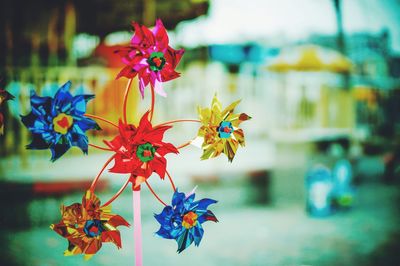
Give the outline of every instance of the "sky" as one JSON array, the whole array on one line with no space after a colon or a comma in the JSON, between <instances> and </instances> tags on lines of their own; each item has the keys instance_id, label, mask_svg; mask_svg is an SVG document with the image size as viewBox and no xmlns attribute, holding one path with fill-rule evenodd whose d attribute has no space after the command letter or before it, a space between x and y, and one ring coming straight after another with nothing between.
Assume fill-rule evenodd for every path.
<instances>
[{"instance_id":1,"label":"sky","mask_svg":"<svg viewBox=\"0 0 400 266\"><path fill-rule=\"evenodd\" d=\"M177 28L177 41L188 47L193 47L204 44L239 43L249 41L260 41L265 42L277 40L287 42L305 39L311 34L333 34L337 31L335 12L332 0L211 0L209 14L190 21L180 23ZM356 32L364 32L379 33L384 29L388 29L391 36L391 46L395 53L400 54L400 14L400 0L342 0L343 18L343 24L346 35Z\"/></svg>"}]
</instances>

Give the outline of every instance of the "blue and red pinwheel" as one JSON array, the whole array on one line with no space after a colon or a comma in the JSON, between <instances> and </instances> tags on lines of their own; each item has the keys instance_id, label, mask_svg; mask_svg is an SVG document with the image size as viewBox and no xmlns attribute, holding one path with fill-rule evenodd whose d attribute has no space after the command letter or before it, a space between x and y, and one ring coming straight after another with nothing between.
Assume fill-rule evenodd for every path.
<instances>
[{"instance_id":1,"label":"blue and red pinwheel","mask_svg":"<svg viewBox=\"0 0 400 266\"><path fill-rule=\"evenodd\" d=\"M202 224L207 221L219 222L213 213L213 212L207 209L209 205L216 203L217 201L210 199L202 199L198 201L194 201L195 195L194 193L187 196L183 193L181 193L176 190L173 195L172 202L172 206L166 206L161 213L155 215L155 219L160 223L161 227L156 233L159 236L168 239L175 239L178 244L178 254L184 250L194 242L196 247L199 245L203 236L204 232Z\"/></svg>"},{"instance_id":2,"label":"blue and red pinwheel","mask_svg":"<svg viewBox=\"0 0 400 266\"><path fill-rule=\"evenodd\" d=\"M71 82L69 81L59 88L54 97L40 97L33 91L31 91L30 101L32 110L28 115L20 117L23 123L32 134L32 142L26 147L29 149L35 149L39 150L46 149L50 149L52 154L51 161L55 161L68 151L73 146L78 146L86 155L88 151L88 138L85 134L87 130L94 129L99 130L100 128L97 123L93 120L84 116L86 109L86 105L88 101L94 98L94 95L80 95L72 96L69 90L71 86Z\"/></svg>"}]
</instances>

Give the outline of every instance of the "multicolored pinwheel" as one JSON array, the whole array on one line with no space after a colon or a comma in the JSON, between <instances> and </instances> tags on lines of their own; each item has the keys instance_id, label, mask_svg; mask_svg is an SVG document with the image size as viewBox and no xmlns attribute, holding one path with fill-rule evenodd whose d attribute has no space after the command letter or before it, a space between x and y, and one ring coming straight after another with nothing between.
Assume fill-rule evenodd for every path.
<instances>
[{"instance_id":1,"label":"multicolored pinwheel","mask_svg":"<svg viewBox=\"0 0 400 266\"><path fill-rule=\"evenodd\" d=\"M244 134L243 130L237 127L244 121L251 119L251 117L244 113L238 114L233 113L235 108L240 102L240 100L233 103L224 109L222 109L222 104L215 95L212 101L211 108L203 108L199 107L198 110L199 115L202 125L197 134L204 139L202 146L203 150L203 154L200 158L203 160L216 157L223 153L227 156L231 163L239 146L245 146Z\"/></svg>"},{"instance_id":2,"label":"multicolored pinwheel","mask_svg":"<svg viewBox=\"0 0 400 266\"><path fill-rule=\"evenodd\" d=\"M135 22L133 24L135 31L130 46L117 51L126 65L116 78L124 76L129 79L126 87L122 104L122 118L116 123L92 114L86 114L86 103L94 97L90 95L72 96L68 91L71 86L69 81L59 89L54 98L37 96L33 91L31 97L32 112L22 117L22 121L32 133L33 138L32 143L28 145L29 149L50 149L52 153L52 161L58 160L71 146L77 146L86 154L89 146L112 153L93 181L82 200L82 204L77 203L61 208L62 220L57 224L50 225L54 231L68 240L69 245L64 255L84 254L86 259L98 252L104 242L112 242L120 249L121 239L117 226L128 226L128 222L119 215L111 214L110 204L117 199L130 183L132 184L134 225L135 261L136 266L142 266L141 213L140 193L144 183L164 208L161 213L154 216L161 228L155 233L160 237L177 240L179 254L194 242L195 246L199 246L204 234L203 223L207 221L218 221L214 214L208 209L209 205L217 203L212 199L203 199L196 201L194 192L186 194L178 192L171 176L167 170L167 161L165 156L170 153L178 154L179 150L189 145L192 141L176 146L164 141L164 135L174 123L185 122L202 123L197 135L204 138L202 159L213 158L224 152L232 162L239 145L244 146L244 134L239 125L250 118L246 113L234 114L234 110L240 101L234 102L223 110L220 101L214 96L211 108L199 108L200 119L181 119L164 122L153 126L152 122L155 105L155 93L166 96L161 83L180 76L175 70L184 52L183 50L175 50L170 47L168 36L161 20L157 20L153 31ZM143 98L145 88L150 82L151 98L151 107L141 118L139 123L135 125L128 122L127 103L133 78L138 76L140 92ZM125 183L106 203L100 206L100 201L93 193L102 174L111 162L115 164L108 171L127 175ZM89 144L85 132L90 129L100 129L93 119L97 119L114 127L119 132L111 141L103 140L106 147ZM163 180L167 174L173 193L171 205L167 205L157 194L147 180L154 172Z\"/></svg>"},{"instance_id":3,"label":"multicolored pinwheel","mask_svg":"<svg viewBox=\"0 0 400 266\"><path fill-rule=\"evenodd\" d=\"M78 146L86 155L88 152L88 138L85 134L86 130L93 129L99 130L100 128L97 123L93 120L84 116L86 109L86 105L88 101L94 98L94 95L80 95L72 96L69 91L72 83L69 81L60 87L54 97L38 97L34 91L31 92L30 103L31 101L31 112L27 115L21 117L22 122L32 133L32 142L26 147L29 149L50 149L52 154L51 160L53 162L59 158L73 146Z\"/></svg>"},{"instance_id":4,"label":"multicolored pinwheel","mask_svg":"<svg viewBox=\"0 0 400 266\"><path fill-rule=\"evenodd\" d=\"M126 65L117 76L118 79L123 76L130 79L138 75L140 92L143 98L144 96L144 88L150 83L155 92L162 96L167 96L162 86L162 83L179 77L180 75L175 69L179 63L184 53L184 49L176 50L169 46L169 39L167 33L161 20L158 19L154 28L152 31L143 25L136 22L132 23L135 33L132 38L130 46L116 51L115 52L122 57L122 62Z\"/></svg>"},{"instance_id":5,"label":"multicolored pinwheel","mask_svg":"<svg viewBox=\"0 0 400 266\"><path fill-rule=\"evenodd\" d=\"M137 187L143 182L155 171L163 180L165 175L167 162L164 156L169 153L180 153L173 144L163 142L163 136L166 130L172 128L172 126L161 126L153 128L151 123L149 120L149 112L146 112L141 119L138 127L130 124L124 124L121 120L119 123L119 135L115 137L112 141L104 141L115 153L114 159L115 164L109 171L116 173L127 173L132 175L134 186Z\"/></svg>"},{"instance_id":6,"label":"multicolored pinwheel","mask_svg":"<svg viewBox=\"0 0 400 266\"><path fill-rule=\"evenodd\" d=\"M68 247L64 254L65 256L71 255L84 254L86 259L88 259L99 251L103 242L110 242L114 244L119 248L122 248L120 233L117 228L119 226L129 226L129 223L125 219L118 215L111 213L111 206L107 206L101 207L99 199L92 191L88 190L83 197L82 204L76 203L66 207L61 205L61 221L57 224L53 224L49 227L60 235L68 240Z\"/></svg>"},{"instance_id":7,"label":"multicolored pinwheel","mask_svg":"<svg viewBox=\"0 0 400 266\"><path fill-rule=\"evenodd\" d=\"M194 242L196 247L200 245L204 232L202 225L205 221L210 221L219 222L213 213L213 212L207 209L209 205L217 203L217 201L210 199L202 199L194 202L195 194L184 195L186 193L181 193L176 190L173 195L171 206L166 206L161 213L155 215L155 219L160 223L161 227L156 233L159 236L168 239L175 239L178 244L178 254L184 250Z\"/></svg>"}]
</instances>

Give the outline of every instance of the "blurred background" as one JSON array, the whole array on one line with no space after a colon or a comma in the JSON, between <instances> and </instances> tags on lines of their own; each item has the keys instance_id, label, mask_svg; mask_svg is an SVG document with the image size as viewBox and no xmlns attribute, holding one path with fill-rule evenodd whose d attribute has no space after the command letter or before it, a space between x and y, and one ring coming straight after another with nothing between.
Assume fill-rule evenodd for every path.
<instances>
[{"instance_id":1,"label":"blurred background","mask_svg":"<svg viewBox=\"0 0 400 266\"><path fill-rule=\"evenodd\" d=\"M88 263L81 256L63 257L68 242L49 229L49 225L60 220L59 206L81 201L82 195L109 156L108 152L89 149L89 156L83 156L78 148L72 148L61 160L50 163L50 151L27 151L24 146L30 142L29 132L20 123L19 115L29 113L29 93L33 88L41 95L53 95L60 85L71 79L74 93L95 93L96 97L88 106L88 112L116 122L121 115L122 100L126 79L114 80L123 65L113 51L122 45L128 45L132 34L130 22L134 20L151 27L159 17L168 29L171 47L187 50L178 68L181 78L165 83L167 98L157 97L155 122L184 118L197 118L197 105L209 106L215 92L225 106L238 99L243 99L237 111L249 114L253 119L243 124L247 147L239 149L232 164L224 156L200 162L201 149L189 145L179 156L168 155L168 169L180 190L189 191L198 184L197 196L214 198L220 202L211 208L221 222L204 224L205 234L199 249L193 246L177 255L175 242L153 236L159 225L152 216L163 209L145 186L142 190L144 265L400 265L399 246L400 118L400 0L246 0L113 0L36 0L5 0L0 2L0 85L17 98L0 107L5 119L5 133L0 138L0 265L134 265L133 229L121 228L123 250L107 243ZM104 173L96 191L104 203L124 184L126 176ZM198 124L176 124L166 135L168 141L178 145L196 137ZM150 105L149 89L142 101L134 81L128 117L134 123ZM131 191L127 189L113 205L113 210L132 223ZM172 194L169 184L154 175L149 181L163 200L169 202ZM111 140L117 132L100 121L103 131L89 133L91 143L101 145L103 139Z\"/></svg>"}]
</instances>

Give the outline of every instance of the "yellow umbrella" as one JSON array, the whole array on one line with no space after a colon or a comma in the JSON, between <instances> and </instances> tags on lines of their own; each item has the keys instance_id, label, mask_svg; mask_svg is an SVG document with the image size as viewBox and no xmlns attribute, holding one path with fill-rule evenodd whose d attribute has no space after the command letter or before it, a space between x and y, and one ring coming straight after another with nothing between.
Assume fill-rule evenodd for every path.
<instances>
[{"instance_id":1,"label":"yellow umbrella","mask_svg":"<svg viewBox=\"0 0 400 266\"><path fill-rule=\"evenodd\" d=\"M278 72L297 71L324 71L338 73L347 73L351 72L353 65L349 59L337 51L314 45L303 45L297 47L285 49L269 64L267 68L272 71Z\"/></svg>"}]
</instances>

